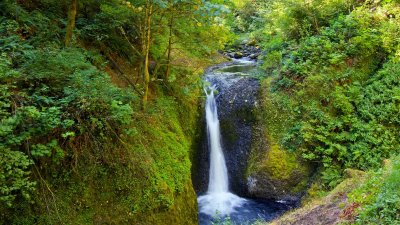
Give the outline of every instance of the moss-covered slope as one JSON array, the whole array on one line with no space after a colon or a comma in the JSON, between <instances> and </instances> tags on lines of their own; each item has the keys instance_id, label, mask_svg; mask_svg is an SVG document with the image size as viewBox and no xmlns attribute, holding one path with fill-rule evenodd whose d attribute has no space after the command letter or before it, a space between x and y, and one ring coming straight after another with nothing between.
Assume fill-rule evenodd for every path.
<instances>
[{"instance_id":1,"label":"moss-covered slope","mask_svg":"<svg viewBox=\"0 0 400 225\"><path fill-rule=\"evenodd\" d=\"M289 116L288 109L281 108L274 102L272 94L269 92L270 88L270 79L263 80L260 96L260 106L257 110L257 124L254 129L255 137L253 138L251 155L249 159L247 173L249 193L256 197L281 199L286 198L298 197L306 189L310 173L310 169L309 165L303 162L298 155L281 148L279 144L279 138L285 130L285 128L289 125L287 121Z\"/></svg>"},{"instance_id":2,"label":"moss-covered slope","mask_svg":"<svg viewBox=\"0 0 400 225\"><path fill-rule=\"evenodd\" d=\"M77 28L84 33L100 24L110 30L107 41L76 33L73 46L65 47L63 43L64 31L64 14L65 4L55 1L7 1L0 1L0 224L154 224L197 224L197 208L196 197L191 181L191 156L197 132L200 73L206 62L198 57L188 55L184 50L172 53L175 60L185 59L185 67L171 71L171 81L156 79L159 74L151 74L155 78L150 84L151 91L146 109L141 108L141 87L140 60L128 57L125 53L127 42L117 27L110 26L117 20L98 21L111 16L103 10L121 9L118 1L82 1L79 7L83 10L78 19ZM191 66L192 58L196 59L197 66Z\"/></svg>"},{"instance_id":3,"label":"moss-covered slope","mask_svg":"<svg viewBox=\"0 0 400 225\"><path fill-rule=\"evenodd\" d=\"M15 205L13 209L1 207L1 224L53 224L57 223L66 224L197 224L197 209L196 196L192 186L190 172L191 164L189 158L192 147L192 136L186 135L194 132L195 127L183 127L180 120L182 116L176 102L168 97L163 97L153 104L147 112L136 114L136 122L131 128L136 135L109 142L103 142L97 146L93 145L71 146L71 151L75 151L69 166L49 174L43 174L42 170L36 174L40 179L38 183L38 188L33 197L33 205L23 201Z\"/></svg>"}]
</instances>

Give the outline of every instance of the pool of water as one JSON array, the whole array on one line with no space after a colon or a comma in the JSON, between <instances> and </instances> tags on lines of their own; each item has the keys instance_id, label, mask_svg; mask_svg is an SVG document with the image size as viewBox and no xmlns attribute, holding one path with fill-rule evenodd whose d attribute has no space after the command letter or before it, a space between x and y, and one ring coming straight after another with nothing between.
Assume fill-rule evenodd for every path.
<instances>
[{"instance_id":1,"label":"pool of water","mask_svg":"<svg viewBox=\"0 0 400 225\"><path fill-rule=\"evenodd\" d=\"M232 212L228 215L222 215L217 212L212 216L205 213L199 212L199 225L209 225L214 224L218 222L228 221L232 224L239 225L250 225L256 222L265 222L270 221L276 218L281 215L286 211L294 207L294 204L291 204L283 202L278 202L271 200L244 199L243 198L244 202L240 206L234 207Z\"/></svg>"}]
</instances>

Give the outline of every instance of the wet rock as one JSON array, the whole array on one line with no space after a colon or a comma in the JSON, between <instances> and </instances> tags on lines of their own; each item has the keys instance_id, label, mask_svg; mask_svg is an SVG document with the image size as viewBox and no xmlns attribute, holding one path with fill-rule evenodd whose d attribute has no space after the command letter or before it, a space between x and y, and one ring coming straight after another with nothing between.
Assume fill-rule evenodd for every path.
<instances>
[{"instance_id":1,"label":"wet rock","mask_svg":"<svg viewBox=\"0 0 400 225\"><path fill-rule=\"evenodd\" d=\"M247 45L251 46L255 46L257 43L255 39L251 39L253 40L248 41Z\"/></svg>"},{"instance_id":2,"label":"wet rock","mask_svg":"<svg viewBox=\"0 0 400 225\"><path fill-rule=\"evenodd\" d=\"M235 48L229 48L226 50L225 51L225 55L231 58L238 59L245 57L248 57L252 59L253 60L257 60L258 57L261 53L261 49L256 44L254 41L250 41L246 40L242 43L233 47Z\"/></svg>"},{"instance_id":3,"label":"wet rock","mask_svg":"<svg viewBox=\"0 0 400 225\"><path fill-rule=\"evenodd\" d=\"M247 63L243 64L236 62L231 62L218 66L212 67L207 70L207 80L211 83L216 85L219 93L216 99L218 108L218 115L220 122L222 144L228 171L229 183L230 190L234 193L244 197L248 196L247 185L247 181L245 172L247 167L248 158L250 154L253 129L255 119L253 113L260 85L258 80L245 74L255 67L255 63ZM207 189L209 166L209 151L207 147L207 137L205 133L203 141L204 143L202 156L198 160L202 161L199 166L200 170L195 176L194 182L198 193L204 193Z\"/></svg>"},{"instance_id":4,"label":"wet rock","mask_svg":"<svg viewBox=\"0 0 400 225\"><path fill-rule=\"evenodd\" d=\"M219 112L219 116L221 128L221 133L230 182L230 188L233 192L243 196L248 196L247 181L245 174L248 159L251 149L251 142L253 134L253 127L255 120L253 112L254 107L254 103L256 100L259 87L258 80L248 77L241 77L238 81L233 84L227 89L223 91L217 101Z\"/></svg>"},{"instance_id":5,"label":"wet rock","mask_svg":"<svg viewBox=\"0 0 400 225\"><path fill-rule=\"evenodd\" d=\"M234 58L237 59L239 59L243 57L243 53L241 52L235 52L234 54Z\"/></svg>"},{"instance_id":6,"label":"wet rock","mask_svg":"<svg viewBox=\"0 0 400 225\"><path fill-rule=\"evenodd\" d=\"M248 56L250 57L249 58L254 60L259 58L257 57L260 55L256 54L252 54Z\"/></svg>"},{"instance_id":7,"label":"wet rock","mask_svg":"<svg viewBox=\"0 0 400 225\"><path fill-rule=\"evenodd\" d=\"M227 56L231 58L235 58L235 53L228 53Z\"/></svg>"},{"instance_id":8,"label":"wet rock","mask_svg":"<svg viewBox=\"0 0 400 225\"><path fill-rule=\"evenodd\" d=\"M222 145L228 170L229 182L229 187L232 192L243 197L251 197L265 199L269 198L293 202L298 200L308 183L309 168L300 161L297 156L280 149L278 145L273 143L270 139L263 123L267 118L260 118L262 101L260 97L260 84L258 80L242 74L250 71L256 64L241 64L237 62L230 62L209 68L206 73L208 82L217 86L219 93L217 97L218 115L220 121ZM207 189L209 166L209 151L207 145L207 135L204 134L202 155L200 159L200 177L196 177L194 182L198 193L204 193Z\"/></svg>"},{"instance_id":9,"label":"wet rock","mask_svg":"<svg viewBox=\"0 0 400 225\"><path fill-rule=\"evenodd\" d=\"M242 45L244 46L245 44L246 46L249 41L250 40L246 39L242 41L241 44Z\"/></svg>"},{"instance_id":10,"label":"wet rock","mask_svg":"<svg viewBox=\"0 0 400 225\"><path fill-rule=\"evenodd\" d=\"M202 132L199 135L198 139L199 141L195 147L196 149L192 157L192 182L195 190L197 194L202 194L206 192L208 188L209 177L210 157L208 149L207 133L205 115L204 109L202 106L199 110L203 115L200 117L202 118L199 124Z\"/></svg>"}]
</instances>

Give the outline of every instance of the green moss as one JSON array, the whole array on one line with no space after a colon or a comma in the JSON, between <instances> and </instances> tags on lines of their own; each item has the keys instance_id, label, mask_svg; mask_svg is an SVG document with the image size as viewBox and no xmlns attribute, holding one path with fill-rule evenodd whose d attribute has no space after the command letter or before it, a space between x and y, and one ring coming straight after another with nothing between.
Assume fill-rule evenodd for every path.
<instances>
[{"instance_id":1,"label":"green moss","mask_svg":"<svg viewBox=\"0 0 400 225\"><path fill-rule=\"evenodd\" d=\"M262 130L254 142L252 153L250 160L248 174L261 172L267 174L272 179L280 180L283 179L289 179L294 173L305 174L309 173L309 167L303 163L295 153L291 153L284 149L278 144L288 128L289 128L293 121L293 116L291 112L288 108L290 106L290 102L286 101L270 91L272 76L262 81L262 86L260 95L261 99L261 105L259 109L254 112L258 123L258 129ZM261 147L264 151L260 150Z\"/></svg>"},{"instance_id":2,"label":"green moss","mask_svg":"<svg viewBox=\"0 0 400 225\"><path fill-rule=\"evenodd\" d=\"M309 166L303 163L295 153L291 153L287 151L282 149L276 144L271 144L265 152L257 153L253 151L250 158L247 173L248 176L252 174L264 174L270 179L278 181L283 181L293 179L293 176L297 178L302 177L303 179L293 186L288 187L293 193L297 193L303 190L306 186L308 182L307 176L310 172Z\"/></svg>"},{"instance_id":3,"label":"green moss","mask_svg":"<svg viewBox=\"0 0 400 225\"><path fill-rule=\"evenodd\" d=\"M192 138L191 133L196 131L194 126L183 126L179 108L177 103L173 98L160 96L149 108L147 112L139 113L135 115L133 127L136 132L135 136L125 136L121 135L119 141L102 142L102 145L81 142L82 146L76 148L72 146L68 152L75 152L76 156L70 154L72 165L65 165L73 171L62 171L52 174L40 174L43 178L39 184L38 191L34 197L35 205L23 204L15 208L22 213L24 219L19 218L21 214L12 213L5 215L6 211L0 214L1 218L6 218L1 224L69 224L197 224L197 209L196 196L191 183L191 169L190 154L192 150Z\"/></svg>"},{"instance_id":4,"label":"green moss","mask_svg":"<svg viewBox=\"0 0 400 225\"><path fill-rule=\"evenodd\" d=\"M271 175L271 178L276 179L289 179L294 170L299 169L301 169L295 155L293 153L289 153L281 149L280 148L277 144L271 144L270 149L267 153L263 163L262 164L263 168L261 169L266 169L267 173Z\"/></svg>"},{"instance_id":5,"label":"green moss","mask_svg":"<svg viewBox=\"0 0 400 225\"><path fill-rule=\"evenodd\" d=\"M256 120L256 126L254 129L255 136L253 140L251 154L248 163L246 174L248 176L256 177L259 182L263 182L262 186L280 189L279 194L283 194L288 193L292 194L299 193L305 190L308 184L309 177L311 170L310 166L304 162L296 152L290 152L283 148L278 144L288 128L293 121L293 116L290 110L286 108L290 106L290 102L284 100L270 91L270 86L271 78L263 80L260 96L261 97L260 106L254 113ZM273 195L277 194L274 190L269 193Z\"/></svg>"},{"instance_id":6,"label":"green moss","mask_svg":"<svg viewBox=\"0 0 400 225\"><path fill-rule=\"evenodd\" d=\"M256 118L255 115L255 113L253 109L253 106L243 106L239 109L238 109L235 111L235 115L237 118L247 122L254 122Z\"/></svg>"},{"instance_id":7,"label":"green moss","mask_svg":"<svg viewBox=\"0 0 400 225\"><path fill-rule=\"evenodd\" d=\"M288 97L275 92L271 92L271 83L275 77L268 77L262 81L261 86L262 84L261 91L260 112L258 112L259 117L270 138L277 143L283 138L287 130L292 127L295 121L294 107L291 101Z\"/></svg>"}]
</instances>

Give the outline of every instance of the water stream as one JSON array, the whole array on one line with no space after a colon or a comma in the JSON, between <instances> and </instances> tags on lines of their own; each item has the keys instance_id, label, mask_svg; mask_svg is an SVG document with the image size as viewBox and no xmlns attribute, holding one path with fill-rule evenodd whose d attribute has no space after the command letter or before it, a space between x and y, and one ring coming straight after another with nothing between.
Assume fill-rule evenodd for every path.
<instances>
[{"instance_id":1,"label":"water stream","mask_svg":"<svg viewBox=\"0 0 400 225\"><path fill-rule=\"evenodd\" d=\"M206 115L208 148L210 156L209 179L207 193L198 197L199 213L199 221L201 225L208 225L215 221L228 219L232 224L250 224L256 221L267 221L272 219L284 212L289 208L287 205L273 201L258 200L242 198L229 191L229 178L223 148L221 141L221 134L220 125L218 117L218 110L216 98L217 88L217 83L225 88L229 88L229 82L240 82L241 77L249 75L245 73L254 68L254 62L245 60L241 60L216 68L207 75L207 80L212 84L205 90L207 97L206 105L205 107Z\"/></svg>"},{"instance_id":2,"label":"water stream","mask_svg":"<svg viewBox=\"0 0 400 225\"><path fill-rule=\"evenodd\" d=\"M211 86L208 94L207 92L206 111L206 116L208 139L210 151L210 163L209 182L207 194L198 198L199 208L200 206L200 212L212 216L218 213L222 216L228 215L234 212L236 208L241 206L246 200L239 197L229 192L228 183L228 174L224 156L221 145L220 129L217 110L217 107L214 94L215 88Z\"/></svg>"}]
</instances>

